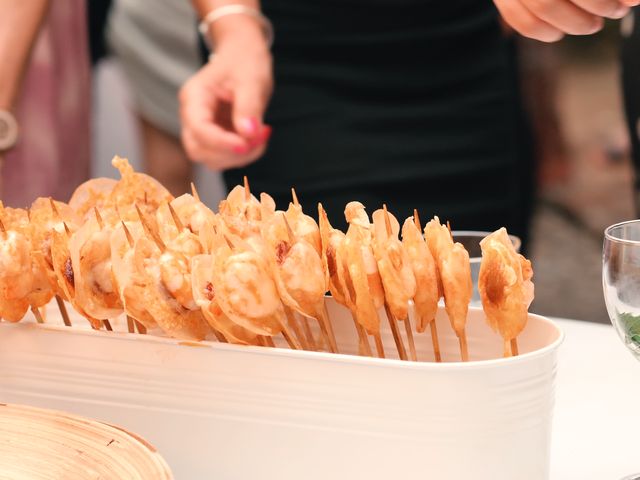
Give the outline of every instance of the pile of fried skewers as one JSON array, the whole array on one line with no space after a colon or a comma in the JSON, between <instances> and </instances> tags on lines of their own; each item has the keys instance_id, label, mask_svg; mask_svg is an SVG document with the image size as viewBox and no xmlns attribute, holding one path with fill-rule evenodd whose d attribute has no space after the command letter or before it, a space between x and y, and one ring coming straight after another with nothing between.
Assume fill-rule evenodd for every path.
<instances>
[{"instance_id":1,"label":"pile of fried skewers","mask_svg":"<svg viewBox=\"0 0 640 480\"><path fill-rule=\"evenodd\" d=\"M66 325L71 325L64 301L68 302L96 329L111 329L110 320L126 314L130 333L159 327L166 335L185 340L213 339L234 344L274 346L273 337L282 334L292 349L339 351L325 304L326 292L351 312L361 355L374 356L369 340L373 337L377 357L385 356L380 334L381 316L386 316L401 360L417 360L409 309L412 301L419 334L430 328L436 362L441 360L435 318L440 298L444 298L446 312L459 341L462 361L469 359L465 329L472 288L469 255L462 245L453 241L450 229L435 217L422 229L417 211L401 225L385 207L372 213L372 222L361 203L350 202L344 211L349 226L346 234L332 227L322 206L318 205L319 223L304 213L292 188L292 202L286 211L278 211L272 198L263 192L258 200L250 191L248 183L234 188L215 213L200 202L197 191L175 198L153 178L134 171L126 159L115 157L112 163L120 171L121 180L92 179L78 187L68 204L40 197L26 210L0 207L0 318L13 322L21 320L29 310L42 323L41 309L54 297ZM516 337L525 326L533 292L531 263L516 252L504 227L483 239L479 289L488 322L503 338L505 356L518 355ZM409 348L405 347L398 324L403 323Z\"/></svg>"}]
</instances>

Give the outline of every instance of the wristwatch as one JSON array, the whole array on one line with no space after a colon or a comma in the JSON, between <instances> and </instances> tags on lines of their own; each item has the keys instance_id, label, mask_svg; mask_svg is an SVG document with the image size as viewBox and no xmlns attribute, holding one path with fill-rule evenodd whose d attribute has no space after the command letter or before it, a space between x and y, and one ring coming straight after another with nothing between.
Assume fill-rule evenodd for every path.
<instances>
[{"instance_id":1,"label":"wristwatch","mask_svg":"<svg viewBox=\"0 0 640 480\"><path fill-rule=\"evenodd\" d=\"M9 111L0 109L0 153L9 150L14 147L18 139L18 125L15 116Z\"/></svg>"}]
</instances>

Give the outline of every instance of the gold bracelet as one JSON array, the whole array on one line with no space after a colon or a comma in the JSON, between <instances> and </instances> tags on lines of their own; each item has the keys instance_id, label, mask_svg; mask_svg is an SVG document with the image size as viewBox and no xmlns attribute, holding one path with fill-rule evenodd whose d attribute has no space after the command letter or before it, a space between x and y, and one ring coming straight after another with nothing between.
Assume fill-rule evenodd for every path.
<instances>
[{"instance_id":1,"label":"gold bracelet","mask_svg":"<svg viewBox=\"0 0 640 480\"><path fill-rule=\"evenodd\" d=\"M268 44L269 48L272 46L274 38L274 32L272 22L258 10L241 4L231 4L216 8L207 14L198 25L198 29L209 50L213 52L213 46L208 35L209 30L212 24L225 16L234 15L247 15L257 20L261 25Z\"/></svg>"}]
</instances>

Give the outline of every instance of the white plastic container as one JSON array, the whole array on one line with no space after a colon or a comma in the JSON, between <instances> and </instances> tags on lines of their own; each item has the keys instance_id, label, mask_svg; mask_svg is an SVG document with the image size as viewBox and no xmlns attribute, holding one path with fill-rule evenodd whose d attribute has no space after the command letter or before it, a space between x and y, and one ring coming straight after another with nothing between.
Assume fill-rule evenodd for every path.
<instances>
[{"instance_id":1,"label":"white plastic container","mask_svg":"<svg viewBox=\"0 0 640 480\"><path fill-rule=\"evenodd\" d=\"M178 479L382 479L399 478L453 480L543 480L549 477L549 457L557 350L563 334L550 320L533 314L519 340L520 357L502 359L502 340L488 328L481 309L470 309L468 325L469 363L458 363L458 343L442 310L437 318L444 363L434 364L429 333L415 335L420 362L416 362L209 343L196 347L165 338L46 325L0 323L0 402L13 402L64 410L114 423L140 433L160 450ZM342 353L356 351L356 336L350 316L331 301L329 307ZM388 357L394 352L392 336L385 327L383 340Z\"/></svg>"}]
</instances>

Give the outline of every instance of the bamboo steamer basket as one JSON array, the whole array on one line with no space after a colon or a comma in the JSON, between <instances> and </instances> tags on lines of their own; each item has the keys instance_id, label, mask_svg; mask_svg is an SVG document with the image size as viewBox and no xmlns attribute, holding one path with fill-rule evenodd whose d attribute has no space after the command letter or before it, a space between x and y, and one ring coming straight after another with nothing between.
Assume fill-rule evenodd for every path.
<instances>
[{"instance_id":1,"label":"bamboo steamer basket","mask_svg":"<svg viewBox=\"0 0 640 480\"><path fill-rule=\"evenodd\" d=\"M10 404L0 404L0 479L76 480L107 480L138 479L169 480L173 478L170 469L155 448L144 439L121 428L71 414L50 410Z\"/></svg>"}]
</instances>

